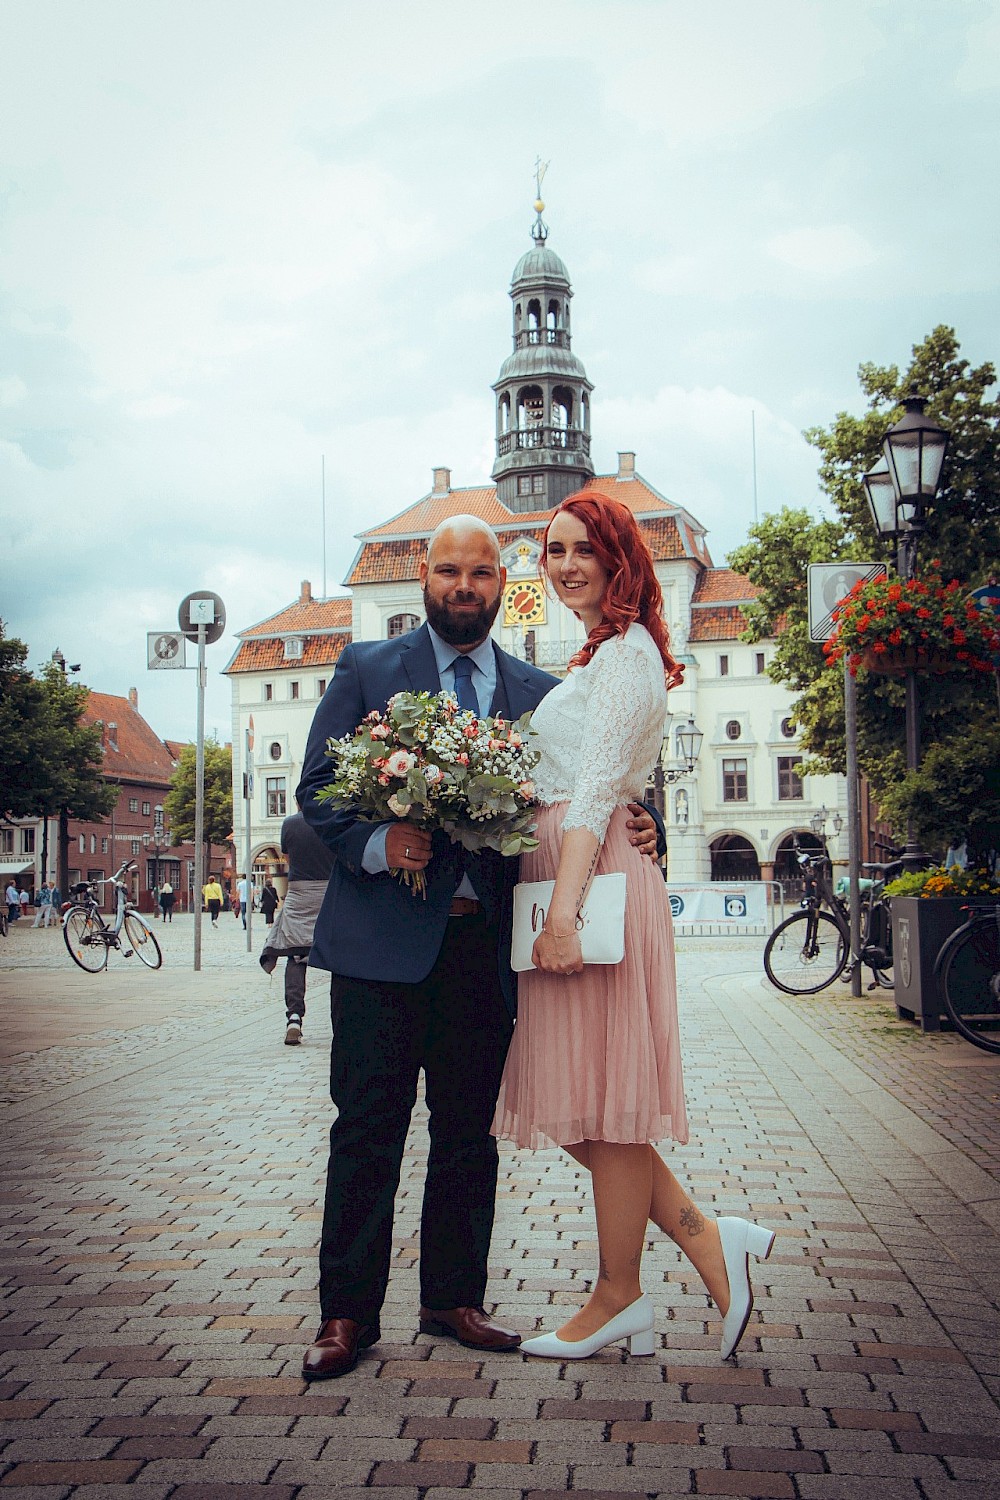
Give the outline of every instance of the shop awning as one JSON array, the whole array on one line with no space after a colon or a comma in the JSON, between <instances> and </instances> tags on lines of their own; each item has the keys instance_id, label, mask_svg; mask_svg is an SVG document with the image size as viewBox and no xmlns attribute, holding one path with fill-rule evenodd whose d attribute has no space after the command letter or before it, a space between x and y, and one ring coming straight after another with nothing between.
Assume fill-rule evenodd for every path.
<instances>
[{"instance_id":1,"label":"shop awning","mask_svg":"<svg viewBox=\"0 0 1000 1500\"><path fill-rule=\"evenodd\" d=\"M5 877L18 876L34 872L34 861L22 857L17 859L0 859L0 876Z\"/></svg>"}]
</instances>

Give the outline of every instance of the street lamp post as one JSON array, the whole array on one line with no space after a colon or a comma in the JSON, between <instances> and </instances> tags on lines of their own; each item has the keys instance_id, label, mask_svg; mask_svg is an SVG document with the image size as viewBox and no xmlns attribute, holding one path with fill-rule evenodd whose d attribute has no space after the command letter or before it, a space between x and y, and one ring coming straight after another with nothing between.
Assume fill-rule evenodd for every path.
<instances>
[{"instance_id":1,"label":"street lamp post","mask_svg":"<svg viewBox=\"0 0 1000 1500\"><path fill-rule=\"evenodd\" d=\"M680 757L684 763L681 767L665 769L663 765L662 750L653 769L654 806L665 820L665 787L693 773L704 738L703 732L695 725L693 717L689 716L687 723L677 731L677 741ZM663 743L669 745L669 733Z\"/></svg>"},{"instance_id":2,"label":"street lamp post","mask_svg":"<svg viewBox=\"0 0 1000 1500\"><path fill-rule=\"evenodd\" d=\"M830 819L835 837L839 835L843 827L843 819L838 809L831 814L827 809L824 804L820 810L815 811L810 820L810 826L814 834L825 841L826 822Z\"/></svg>"},{"instance_id":3,"label":"street lamp post","mask_svg":"<svg viewBox=\"0 0 1000 1500\"><path fill-rule=\"evenodd\" d=\"M926 523L926 511L937 495L949 439L947 431L925 414L925 400L914 391L904 401L904 416L888 430L883 443L883 459L862 479L878 534L896 542L896 571L905 583L915 576L917 547ZM908 666L905 673L905 720L907 772L920 769L920 715L919 686L915 667ZM912 816L907 819L906 843L902 858L905 870L917 871L926 865Z\"/></svg>"}]
</instances>

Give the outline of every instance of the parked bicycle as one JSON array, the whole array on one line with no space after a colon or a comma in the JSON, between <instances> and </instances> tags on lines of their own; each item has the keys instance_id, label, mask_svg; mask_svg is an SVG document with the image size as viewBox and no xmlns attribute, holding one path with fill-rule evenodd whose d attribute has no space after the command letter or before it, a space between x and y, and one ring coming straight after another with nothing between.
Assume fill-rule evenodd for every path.
<instances>
[{"instance_id":1,"label":"parked bicycle","mask_svg":"<svg viewBox=\"0 0 1000 1500\"><path fill-rule=\"evenodd\" d=\"M1000 1054L1000 904L973 904L968 920L946 939L937 957L934 971L943 1008L957 1031L968 1041L989 1053Z\"/></svg>"},{"instance_id":2,"label":"parked bicycle","mask_svg":"<svg viewBox=\"0 0 1000 1500\"><path fill-rule=\"evenodd\" d=\"M849 907L845 899L831 888L829 857L825 851L806 851L795 845L795 854L805 877L805 891L800 910L778 925L767 940L763 957L765 972L772 983L784 992L795 995L815 994L842 977L852 977ZM874 978L867 988L893 988L891 923L890 906L883 894L886 882L901 871L901 861L895 860L888 864L866 863L861 867L871 875L862 895L860 955L856 962L870 969Z\"/></svg>"},{"instance_id":3,"label":"parked bicycle","mask_svg":"<svg viewBox=\"0 0 1000 1500\"><path fill-rule=\"evenodd\" d=\"M125 957L137 956L148 968L159 969L162 963L162 954L156 938L128 896L123 876L136 865L126 860L115 875L92 883L80 882L70 887L71 900L64 905L63 934L68 952L78 966L90 973L98 973L106 967L111 949L121 951ZM114 921L110 926L104 919L94 892L94 886L113 885L115 897Z\"/></svg>"}]
</instances>

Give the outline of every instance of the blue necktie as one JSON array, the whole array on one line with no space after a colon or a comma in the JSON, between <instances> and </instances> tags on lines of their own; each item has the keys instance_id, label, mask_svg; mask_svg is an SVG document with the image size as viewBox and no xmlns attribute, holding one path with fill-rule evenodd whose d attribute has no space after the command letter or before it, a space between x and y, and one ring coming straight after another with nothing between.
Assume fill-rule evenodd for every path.
<instances>
[{"instance_id":1,"label":"blue necktie","mask_svg":"<svg viewBox=\"0 0 1000 1500\"><path fill-rule=\"evenodd\" d=\"M455 689L459 707L471 711L478 717L480 713L478 697L472 681L474 662L466 655L458 655L453 662Z\"/></svg>"}]
</instances>

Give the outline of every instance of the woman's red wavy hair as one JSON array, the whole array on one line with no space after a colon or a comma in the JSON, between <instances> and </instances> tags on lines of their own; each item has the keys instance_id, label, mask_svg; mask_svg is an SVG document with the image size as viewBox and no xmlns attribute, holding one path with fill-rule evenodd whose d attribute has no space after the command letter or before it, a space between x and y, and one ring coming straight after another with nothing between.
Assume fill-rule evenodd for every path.
<instances>
[{"instance_id":1,"label":"woman's red wavy hair","mask_svg":"<svg viewBox=\"0 0 1000 1500\"><path fill-rule=\"evenodd\" d=\"M669 650L669 634L662 617L663 602L662 591L655 574L652 556L632 512L626 505L598 491L588 489L567 497L556 510L552 519L562 512L569 512L585 526L595 557L610 576L602 607L602 620L588 635L586 642L570 661L569 666L583 665L591 659L601 643L617 635L623 635L633 622L638 622L648 631L659 651L664 664L668 688L679 685L685 670ZM547 578L547 527L541 563Z\"/></svg>"}]
</instances>

